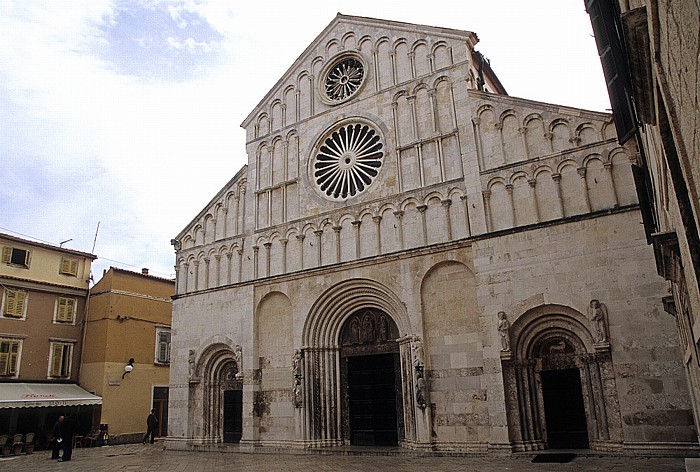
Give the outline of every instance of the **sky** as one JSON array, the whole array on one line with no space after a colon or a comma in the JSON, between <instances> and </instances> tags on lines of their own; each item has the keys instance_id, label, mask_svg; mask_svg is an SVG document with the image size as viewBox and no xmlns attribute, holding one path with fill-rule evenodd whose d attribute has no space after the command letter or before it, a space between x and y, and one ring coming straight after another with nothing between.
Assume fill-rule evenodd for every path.
<instances>
[{"instance_id":1,"label":"sky","mask_svg":"<svg viewBox=\"0 0 700 472\"><path fill-rule=\"evenodd\" d=\"M186 226L247 161L243 120L312 41L339 13L472 31L481 39L476 48L490 60L491 66L511 96L604 112L610 107L588 15L581 0L521 0L353 1L343 5L325 1L161 0L0 0L0 232L52 244L97 255L92 270L96 281L109 266L138 271L148 267L151 275L174 278L174 251L169 242Z\"/></svg>"}]
</instances>

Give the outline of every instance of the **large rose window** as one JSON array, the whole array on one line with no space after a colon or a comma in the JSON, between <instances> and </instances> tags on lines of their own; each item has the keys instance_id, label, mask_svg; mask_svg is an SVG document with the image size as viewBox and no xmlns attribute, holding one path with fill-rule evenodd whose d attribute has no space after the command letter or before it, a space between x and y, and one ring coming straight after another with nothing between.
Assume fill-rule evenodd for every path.
<instances>
[{"instance_id":1,"label":"large rose window","mask_svg":"<svg viewBox=\"0 0 700 472\"><path fill-rule=\"evenodd\" d=\"M378 132L367 124L353 123L345 125L328 133L326 137L322 140L314 156L312 165L313 179L320 191L328 197L338 200L344 200L357 195L366 189L376 178L382 165L384 154L382 141Z\"/></svg>"}]
</instances>

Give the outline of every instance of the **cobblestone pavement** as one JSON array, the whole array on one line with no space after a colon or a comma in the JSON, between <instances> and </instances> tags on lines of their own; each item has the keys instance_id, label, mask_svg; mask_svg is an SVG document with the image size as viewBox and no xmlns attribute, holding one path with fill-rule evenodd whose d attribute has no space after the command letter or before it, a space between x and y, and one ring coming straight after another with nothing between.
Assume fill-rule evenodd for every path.
<instances>
[{"instance_id":1,"label":"cobblestone pavement","mask_svg":"<svg viewBox=\"0 0 700 472\"><path fill-rule=\"evenodd\" d=\"M254 454L230 452L189 452L164 450L161 443L153 445L125 445L74 450L72 462L60 462L50 459L50 451L39 451L32 454L0 459L0 469L14 472L29 471L154 471L163 472L198 471L222 471L243 470L247 472L268 471L428 471L434 472L451 471L515 471L519 472L540 471L577 471L614 472L623 471L646 472L685 471L685 460L681 458L627 458L607 456L579 456L569 463L531 463L532 457L517 456L509 457L420 457L400 454L389 456L294 454Z\"/></svg>"}]
</instances>

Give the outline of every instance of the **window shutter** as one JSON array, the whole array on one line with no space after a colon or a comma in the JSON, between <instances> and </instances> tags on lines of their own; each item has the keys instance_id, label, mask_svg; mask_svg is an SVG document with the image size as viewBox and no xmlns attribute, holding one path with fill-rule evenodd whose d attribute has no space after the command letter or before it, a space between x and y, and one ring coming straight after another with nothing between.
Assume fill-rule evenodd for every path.
<instances>
[{"instance_id":1,"label":"window shutter","mask_svg":"<svg viewBox=\"0 0 700 472\"><path fill-rule=\"evenodd\" d=\"M10 247L3 247L2 250L2 262L5 263L10 263L12 254L12 248Z\"/></svg>"},{"instance_id":2,"label":"window shutter","mask_svg":"<svg viewBox=\"0 0 700 472\"><path fill-rule=\"evenodd\" d=\"M19 317L23 316L24 312L24 308L26 296L26 292L21 290L10 289L6 289L5 306L3 314L8 316Z\"/></svg>"},{"instance_id":3,"label":"window shutter","mask_svg":"<svg viewBox=\"0 0 700 472\"><path fill-rule=\"evenodd\" d=\"M9 375L9 371L10 345L10 341L2 341L0 344L0 375Z\"/></svg>"},{"instance_id":4,"label":"window shutter","mask_svg":"<svg viewBox=\"0 0 700 472\"><path fill-rule=\"evenodd\" d=\"M72 322L74 317L75 308L75 304L76 300L71 298L58 297L58 306L57 310L56 321L63 322Z\"/></svg>"},{"instance_id":5,"label":"window shutter","mask_svg":"<svg viewBox=\"0 0 700 472\"><path fill-rule=\"evenodd\" d=\"M52 344L52 353L51 376L54 377L60 377L61 375L62 358L63 352L63 346L60 344Z\"/></svg>"},{"instance_id":6,"label":"window shutter","mask_svg":"<svg viewBox=\"0 0 700 472\"><path fill-rule=\"evenodd\" d=\"M25 256L24 265L27 267L29 267L31 258L31 252L27 250L25 252Z\"/></svg>"},{"instance_id":7,"label":"window shutter","mask_svg":"<svg viewBox=\"0 0 700 472\"><path fill-rule=\"evenodd\" d=\"M9 367L8 371L9 375L16 375L17 359L18 359L19 343L17 342L11 342L10 345L11 345L9 355Z\"/></svg>"},{"instance_id":8,"label":"window shutter","mask_svg":"<svg viewBox=\"0 0 700 472\"><path fill-rule=\"evenodd\" d=\"M68 259L63 259L61 263L60 272L62 274L73 275L77 275L77 269L78 263L76 260Z\"/></svg>"},{"instance_id":9,"label":"window shutter","mask_svg":"<svg viewBox=\"0 0 700 472\"><path fill-rule=\"evenodd\" d=\"M169 362L170 346L170 332L164 331L159 332L158 353L158 362L165 363Z\"/></svg>"}]
</instances>

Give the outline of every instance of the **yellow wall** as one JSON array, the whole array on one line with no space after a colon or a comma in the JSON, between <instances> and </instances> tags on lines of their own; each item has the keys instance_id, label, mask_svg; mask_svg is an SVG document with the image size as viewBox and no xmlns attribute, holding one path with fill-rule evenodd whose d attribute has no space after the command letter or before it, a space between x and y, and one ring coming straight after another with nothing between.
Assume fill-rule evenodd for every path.
<instances>
[{"instance_id":1,"label":"yellow wall","mask_svg":"<svg viewBox=\"0 0 700 472\"><path fill-rule=\"evenodd\" d=\"M112 268L103 277L93 288L88 317L84 359L81 374L82 387L93 390L103 398L101 423L108 423L110 435L146 432L145 420L152 406L153 386L167 386L169 382L169 366L156 363L156 334L158 327L170 327L172 310L170 298L174 293L175 287L173 281ZM122 379L124 368L130 358L135 358L134 369Z\"/></svg>"}]
</instances>

